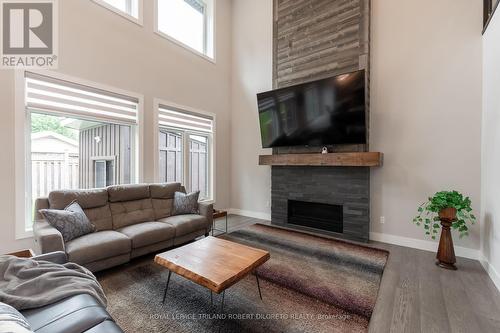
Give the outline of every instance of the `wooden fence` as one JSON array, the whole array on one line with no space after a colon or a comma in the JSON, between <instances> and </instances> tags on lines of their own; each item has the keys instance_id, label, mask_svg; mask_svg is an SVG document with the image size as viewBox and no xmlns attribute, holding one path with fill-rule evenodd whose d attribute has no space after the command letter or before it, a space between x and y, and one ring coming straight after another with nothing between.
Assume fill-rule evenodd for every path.
<instances>
[{"instance_id":1,"label":"wooden fence","mask_svg":"<svg viewBox=\"0 0 500 333\"><path fill-rule=\"evenodd\" d=\"M61 189L77 189L79 186L79 158L78 154L60 153L37 153L33 152L31 157L32 163L32 197L35 198L47 196L50 191Z\"/></svg>"}]
</instances>

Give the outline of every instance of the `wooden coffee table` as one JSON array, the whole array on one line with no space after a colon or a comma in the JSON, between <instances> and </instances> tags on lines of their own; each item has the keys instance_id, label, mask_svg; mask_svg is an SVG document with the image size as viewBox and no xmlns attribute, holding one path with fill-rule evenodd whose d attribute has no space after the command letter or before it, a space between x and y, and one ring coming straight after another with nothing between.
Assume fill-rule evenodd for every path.
<instances>
[{"instance_id":1,"label":"wooden coffee table","mask_svg":"<svg viewBox=\"0 0 500 333\"><path fill-rule=\"evenodd\" d=\"M218 294L223 293L222 297L221 310L223 309L225 290L242 279L251 272L264 263L270 258L269 252L211 236L208 237L166 252L156 255L154 262L170 270L169 271L167 282L164 293L163 304L165 301L172 271L177 274L210 290ZM255 273L260 298L262 298L258 276L256 272Z\"/></svg>"}]
</instances>

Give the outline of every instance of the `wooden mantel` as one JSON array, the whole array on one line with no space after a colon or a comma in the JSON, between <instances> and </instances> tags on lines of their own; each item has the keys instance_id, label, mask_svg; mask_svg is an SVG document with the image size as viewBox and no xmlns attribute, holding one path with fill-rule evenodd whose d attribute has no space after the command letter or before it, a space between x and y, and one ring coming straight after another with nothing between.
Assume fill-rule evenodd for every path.
<instances>
[{"instance_id":1,"label":"wooden mantel","mask_svg":"<svg viewBox=\"0 0 500 333\"><path fill-rule=\"evenodd\" d=\"M322 153L286 154L260 155L259 158L259 165L284 166L339 166L362 167L370 167L381 166L382 164L383 153L377 152L351 152L347 153L336 153L320 154Z\"/></svg>"}]
</instances>

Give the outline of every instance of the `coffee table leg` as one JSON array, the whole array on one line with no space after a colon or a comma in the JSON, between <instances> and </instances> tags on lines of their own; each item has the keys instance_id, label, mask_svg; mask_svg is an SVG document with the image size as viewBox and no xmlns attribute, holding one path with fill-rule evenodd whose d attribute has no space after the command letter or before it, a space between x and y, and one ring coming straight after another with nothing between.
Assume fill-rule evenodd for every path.
<instances>
[{"instance_id":1,"label":"coffee table leg","mask_svg":"<svg viewBox=\"0 0 500 333\"><path fill-rule=\"evenodd\" d=\"M258 288L260 299L263 300L262 297L260 286L258 275L256 271L255 270L255 274Z\"/></svg>"},{"instance_id":2,"label":"coffee table leg","mask_svg":"<svg viewBox=\"0 0 500 333\"><path fill-rule=\"evenodd\" d=\"M164 304L166 297L168 289L171 276L171 272L172 273L169 269L169 273L168 275L166 287L164 293L162 304Z\"/></svg>"},{"instance_id":3,"label":"coffee table leg","mask_svg":"<svg viewBox=\"0 0 500 333\"><path fill-rule=\"evenodd\" d=\"M213 305L213 293L210 289L210 304Z\"/></svg>"},{"instance_id":4,"label":"coffee table leg","mask_svg":"<svg viewBox=\"0 0 500 333\"><path fill-rule=\"evenodd\" d=\"M223 312L224 304L225 295L225 291L223 291L221 304L221 308L220 312L222 313Z\"/></svg>"}]
</instances>

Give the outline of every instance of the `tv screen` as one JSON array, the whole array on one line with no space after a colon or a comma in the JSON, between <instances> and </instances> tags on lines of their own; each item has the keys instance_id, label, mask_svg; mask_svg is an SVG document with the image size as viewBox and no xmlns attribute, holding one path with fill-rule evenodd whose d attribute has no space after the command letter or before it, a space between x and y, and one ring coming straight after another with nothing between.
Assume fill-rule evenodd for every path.
<instances>
[{"instance_id":1,"label":"tv screen","mask_svg":"<svg viewBox=\"0 0 500 333\"><path fill-rule=\"evenodd\" d=\"M264 148L290 146L323 146L335 144L366 144L365 89L365 72L362 70L329 78L257 94L262 144Z\"/></svg>"}]
</instances>

